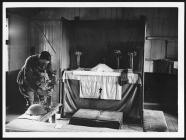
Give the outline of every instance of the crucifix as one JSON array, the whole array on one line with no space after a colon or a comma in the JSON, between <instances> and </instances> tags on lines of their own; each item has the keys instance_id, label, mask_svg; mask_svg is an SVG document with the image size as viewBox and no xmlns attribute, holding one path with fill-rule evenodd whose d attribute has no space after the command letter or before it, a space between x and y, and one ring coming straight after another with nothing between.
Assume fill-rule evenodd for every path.
<instances>
[{"instance_id":1,"label":"crucifix","mask_svg":"<svg viewBox=\"0 0 186 140\"><path fill-rule=\"evenodd\" d=\"M136 57L137 53L135 51L133 52L128 52L128 54L130 58L130 70L134 71L133 70L133 60L135 55Z\"/></svg>"},{"instance_id":2,"label":"crucifix","mask_svg":"<svg viewBox=\"0 0 186 140\"><path fill-rule=\"evenodd\" d=\"M99 88L99 92L101 95L102 88Z\"/></svg>"},{"instance_id":3,"label":"crucifix","mask_svg":"<svg viewBox=\"0 0 186 140\"><path fill-rule=\"evenodd\" d=\"M99 98L100 100L102 90L101 86L99 89Z\"/></svg>"}]
</instances>

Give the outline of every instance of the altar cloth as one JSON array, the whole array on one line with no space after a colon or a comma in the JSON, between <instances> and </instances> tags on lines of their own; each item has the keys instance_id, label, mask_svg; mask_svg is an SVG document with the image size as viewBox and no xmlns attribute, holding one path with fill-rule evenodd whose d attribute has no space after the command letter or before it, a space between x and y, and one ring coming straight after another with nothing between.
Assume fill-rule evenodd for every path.
<instances>
[{"instance_id":1,"label":"altar cloth","mask_svg":"<svg viewBox=\"0 0 186 140\"><path fill-rule=\"evenodd\" d=\"M64 83L65 79L78 80L80 81L80 98L93 98L98 99L117 100L121 100L122 96L122 85L119 84L119 78L123 76L123 73L119 72L114 72L116 71L111 72L93 71L77 70L73 70L71 71L65 71L63 75L63 81ZM127 83L132 84L141 84L141 80L138 74L132 73L126 73L126 79Z\"/></svg>"},{"instance_id":2,"label":"altar cloth","mask_svg":"<svg viewBox=\"0 0 186 140\"><path fill-rule=\"evenodd\" d=\"M118 78L113 76L82 76L80 80L80 98L91 98L104 99L117 100L121 100L122 86L121 87L118 83Z\"/></svg>"},{"instance_id":3,"label":"altar cloth","mask_svg":"<svg viewBox=\"0 0 186 140\"><path fill-rule=\"evenodd\" d=\"M97 71L99 72L94 71L78 70L71 70L67 71L64 71L63 76L62 75L63 83L65 79L68 79L81 80L82 77L85 76L106 76L115 77L117 78L121 76L122 72L115 71L111 72L105 72ZM136 83L140 83L140 78L138 74L134 73L127 73L128 83L134 84Z\"/></svg>"}]
</instances>

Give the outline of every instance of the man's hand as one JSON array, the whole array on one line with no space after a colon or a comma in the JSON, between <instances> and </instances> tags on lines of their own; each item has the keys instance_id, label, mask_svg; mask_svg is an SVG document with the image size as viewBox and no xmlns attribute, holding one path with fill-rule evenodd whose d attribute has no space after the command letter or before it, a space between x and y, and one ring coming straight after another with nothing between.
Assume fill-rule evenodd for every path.
<instances>
[{"instance_id":1,"label":"man's hand","mask_svg":"<svg viewBox=\"0 0 186 140\"><path fill-rule=\"evenodd\" d=\"M48 92L48 96L52 96L54 90L53 89L49 89Z\"/></svg>"}]
</instances>

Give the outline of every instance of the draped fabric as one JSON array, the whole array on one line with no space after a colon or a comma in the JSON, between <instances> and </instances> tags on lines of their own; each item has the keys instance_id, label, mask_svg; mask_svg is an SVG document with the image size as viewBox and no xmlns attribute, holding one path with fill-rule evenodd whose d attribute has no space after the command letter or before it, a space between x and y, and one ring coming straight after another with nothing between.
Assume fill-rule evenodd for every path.
<instances>
[{"instance_id":1,"label":"draped fabric","mask_svg":"<svg viewBox=\"0 0 186 140\"><path fill-rule=\"evenodd\" d=\"M120 100L121 98L121 87L118 83L118 78L113 76L82 76L80 79L80 98L90 98L109 99Z\"/></svg>"},{"instance_id":2,"label":"draped fabric","mask_svg":"<svg viewBox=\"0 0 186 140\"><path fill-rule=\"evenodd\" d=\"M129 118L137 120L141 119L140 116L140 112L142 108L141 105L142 98L141 100L140 84L124 84L122 87L122 93L121 100L112 100L96 99L84 98L80 98L80 82L79 80L69 79L65 79L64 82L64 114L73 113L75 113L78 109L82 108L87 109L94 109L103 110L118 111L123 112L125 118Z\"/></svg>"},{"instance_id":3,"label":"draped fabric","mask_svg":"<svg viewBox=\"0 0 186 140\"><path fill-rule=\"evenodd\" d=\"M104 72L98 71L100 72L95 71L75 70L71 71L65 71L63 75L63 80L65 79L69 79L80 80L80 98L91 98L100 99L121 100L122 92L122 86L125 82L126 83L137 84L135 83L141 84L141 79L139 76L139 74L131 73L120 72L116 71L110 72Z\"/></svg>"}]
</instances>

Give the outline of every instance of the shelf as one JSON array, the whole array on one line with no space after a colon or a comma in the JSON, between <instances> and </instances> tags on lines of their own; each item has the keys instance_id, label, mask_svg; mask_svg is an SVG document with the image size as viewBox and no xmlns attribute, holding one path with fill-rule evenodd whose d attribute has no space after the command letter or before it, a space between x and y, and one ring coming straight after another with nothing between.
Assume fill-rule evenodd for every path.
<instances>
[{"instance_id":1,"label":"shelf","mask_svg":"<svg viewBox=\"0 0 186 140\"><path fill-rule=\"evenodd\" d=\"M174 41L178 40L178 36L148 36L147 35L146 40L163 40Z\"/></svg>"}]
</instances>

